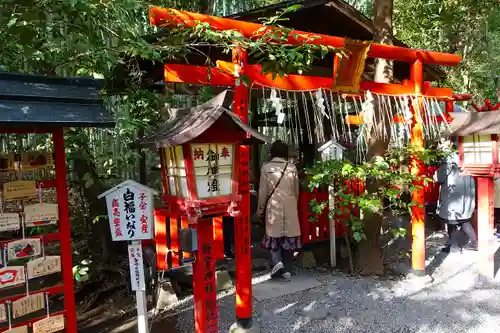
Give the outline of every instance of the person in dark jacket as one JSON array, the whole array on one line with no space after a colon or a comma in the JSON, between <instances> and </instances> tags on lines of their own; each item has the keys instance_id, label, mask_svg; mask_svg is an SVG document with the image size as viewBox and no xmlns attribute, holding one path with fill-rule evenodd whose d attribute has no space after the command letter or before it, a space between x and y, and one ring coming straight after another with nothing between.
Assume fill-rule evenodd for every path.
<instances>
[{"instance_id":1,"label":"person in dark jacket","mask_svg":"<svg viewBox=\"0 0 500 333\"><path fill-rule=\"evenodd\" d=\"M476 234L471 223L472 217L475 209L476 191L475 181L473 177L463 173L459 165L459 158L457 153L451 153L448 157L442 161L436 173L434 178L440 185L440 189L439 198L437 206L437 213L440 218L446 222L448 231L448 240L446 246L441 250L444 252L450 252L451 246L458 245L456 236L459 228L470 238L470 249L477 250L477 239ZM451 144L449 140L447 144Z\"/></svg>"}]
</instances>

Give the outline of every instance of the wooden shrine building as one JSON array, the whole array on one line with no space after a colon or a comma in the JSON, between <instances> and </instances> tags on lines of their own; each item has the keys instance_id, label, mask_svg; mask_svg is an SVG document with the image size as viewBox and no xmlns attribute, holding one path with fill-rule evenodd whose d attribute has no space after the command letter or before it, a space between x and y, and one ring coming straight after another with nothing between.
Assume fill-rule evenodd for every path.
<instances>
[{"instance_id":1,"label":"wooden shrine building","mask_svg":"<svg viewBox=\"0 0 500 333\"><path fill-rule=\"evenodd\" d=\"M4 314L8 313L5 307L18 308L20 303L38 303L21 316L10 315L0 325L0 332L7 331L27 332L27 326L40 331L49 326L54 331L77 333L77 320L74 290L71 232L64 132L64 127L114 127L114 116L104 108L100 92L104 82L90 78L63 78L0 72L0 186L2 190L1 214L3 222L8 221L8 225L3 224L0 233L0 244L4 252L0 272L5 281L0 287L0 306ZM14 277L8 281L4 279L9 275Z\"/></svg>"}]
</instances>

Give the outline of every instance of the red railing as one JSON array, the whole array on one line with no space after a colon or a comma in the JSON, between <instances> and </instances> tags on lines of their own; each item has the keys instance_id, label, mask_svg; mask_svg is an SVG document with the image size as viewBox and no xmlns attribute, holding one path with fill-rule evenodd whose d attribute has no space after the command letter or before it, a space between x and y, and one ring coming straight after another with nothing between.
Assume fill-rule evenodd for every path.
<instances>
[{"instance_id":1,"label":"red railing","mask_svg":"<svg viewBox=\"0 0 500 333\"><path fill-rule=\"evenodd\" d=\"M166 270L181 266L182 259L190 259L190 253L180 251L179 234L180 229L188 228L188 223L187 216L179 216L173 215L166 210L160 208L154 210L155 224L155 232L154 241L156 249L157 270ZM214 255L216 260L224 258L222 222L222 217L213 217L214 235ZM196 229L196 224L189 227Z\"/></svg>"},{"instance_id":2,"label":"red railing","mask_svg":"<svg viewBox=\"0 0 500 333\"><path fill-rule=\"evenodd\" d=\"M324 192L316 191L313 192L301 192L299 196L299 219L301 230L301 240L302 244L307 244L315 242L328 240L330 237L330 223L328 213L331 210L328 204L321 214L313 214L310 203L314 198L319 204L329 200L329 194L325 190ZM342 209L336 209L335 212L335 237L343 237L346 231L345 220L349 218L352 213L359 216L359 212L356 207L349 206L347 211L342 211ZM364 185L362 181L348 181L347 184L355 194L360 193L363 189ZM335 202L339 202L340 198L335 198ZM339 214L339 210L343 212Z\"/></svg>"}]
</instances>

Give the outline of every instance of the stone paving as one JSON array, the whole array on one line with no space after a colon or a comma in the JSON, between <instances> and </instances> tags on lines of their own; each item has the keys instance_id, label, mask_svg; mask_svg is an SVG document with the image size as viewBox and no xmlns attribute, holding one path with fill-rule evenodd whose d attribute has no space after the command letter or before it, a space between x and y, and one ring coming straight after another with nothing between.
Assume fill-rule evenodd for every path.
<instances>
[{"instance_id":1,"label":"stone paving","mask_svg":"<svg viewBox=\"0 0 500 333\"><path fill-rule=\"evenodd\" d=\"M362 333L431 333L446 332L455 333L468 332L488 333L495 332L500 326L500 288L497 283L480 283L474 263L478 252L467 252L461 253L454 251L448 255L438 252L445 239L443 233L436 233L428 238L427 262L428 270L433 277L426 279L412 279L398 280L375 278L354 278L335 271L324 270L300 270L297 279L301 277L313 278L320 282L320 286L274 298L260 301L254 301L255 318L261 323L261 333L303 332ZM168 316L170 322L175 318L177 332L182 333L193 332L193 321L192 298L187 298L162 316ZM234 321L234 312L235 302L234 289L219 294L219 332L228 332L230 326ZM266 275L254 278L254 283L266 283ZM161 325L162 319L158 318L154 325Z\"/></svg>"}]
</instances>

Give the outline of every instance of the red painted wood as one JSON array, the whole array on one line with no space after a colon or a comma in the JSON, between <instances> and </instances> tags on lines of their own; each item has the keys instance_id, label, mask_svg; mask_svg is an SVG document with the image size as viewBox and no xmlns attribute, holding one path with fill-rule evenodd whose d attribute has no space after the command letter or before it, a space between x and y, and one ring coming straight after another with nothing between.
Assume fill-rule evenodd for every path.
<instances>
[{"instance_id":1,"label":"red painted wood","mask_svg":"<svg viewBox=\"0 0 500 333\"><path fill-rule=\"evenodd\" d=\"M170 240L170 244L168 244L168 252L171 256L172 267L177 267L180 265L179 256L179 246L178 223L178 218L176 217L171 217L167 219L169 222L169 229L168 233Z\"/></svg>"},{"instance_id":2,"label":"red painted wood","mask_svg":"<svg viewBox=\"0 0 500 333\"><path fill-rule=\"evenodd\" d=\"M412 269L419 272L425 272L425 242L425 213L424 209L425 199L422 180L414 181L414 184L420 187L412 192L412 200L418 204L412 207L412 252L411 256L412 264ZM411 127L411 138L410 143L417 149L423 149L424 145L422 130L422 125L418 120L420 118L415 115L419 109L422 114L423 107L421 98L419 97L417 103L411 107L414 115ZM415 93L420 97L424 90L423 69L423 61L417 60L411 65L411 80L414 84L415 88ZM422 161L415 156L411 156L410 171L414 176L421 177L424 171L424 166Z\"/></svg>"},{"instance_id":3,"label":"red painted wood","mask_svg":"<svg viewBox=\"0 0 500 333\"><path fill-rule=\"evenodd\" d=\"M55 158L55 163L56 185L59 215L60 250L62 269L62 276L64 287L64 305L66 313L66 333L77 333L77 328L76 309L74 291L74 283L72 269L72 252L71 235L68 202L68 194L66 178L66 159L64 141L64 135L63 128L59 128L53 132L53 139Z\"/></svg>"},{"instance_id":4,"label":"red painted wood","mask_svg":"<svg viewBox=\"0 0 500 333\"><path fill-rule=\"evenodd\" d=\"M229 72L224 72L220 68L175 64L169 64L165 65L165 73L164 78L165 82L176 83L183 83L208 85L235 86L234 79L231 75L234 70L228 63L219 61L218 64ZM270 87L286 90L304 90L331 89L334 83L334 78L296 75L290 74L283 78L279 77L273 78L272 74L263 74L261 65L248 65L248 77L256 88L259 86ZM406 85L396 84L387 84L368 81L362 81L360 86L362 91L370 90L373 93L377 93L391 95L408 95L414 93L415 89L412 83ZM437 88L433 87L425 90L425 96L446 99L452 97L452 90L448 88Z\"/></svg>"},{"instance_id":5,"label":"red painted wood","mask_svg":"<svg viewBox=\"0 0 500 333\"><path fill-rule=\"evenodd\" d=\"M191 145L185 143L182 147L184 158L184 165L186 173L187 182L187 186L188 196L189 200L195 201L198 200L198 196L196 186L196 180L193 162L191 152Z\"/></svg>"},{"instance_id":6,"label":"red painted wood","mask_svg":"<svg viewBox=\"0 0 500 333\"><path fill-rule=\"evenodd\" d=\"M214 244L213 246L214 256L216 260L223 259L224 257L223 231L223 220L222 216L218 216L213 218L213 238Z\"/></svg>"},{"instance_id":7,"label":"red painted wood","mask_svg":"<svg viewBox=\"0 0 500 333\"><path fill-rule=\"evenodd\" d=\"M19 326L28 325L30 326L35 322L43 319L47 317L45 316L40 316L35 318L34 318L24 321L24 322L12 325L12 328L21 327ZM57 315L64 314L67 312L64 310L60 311L57 311L53 313L51 313L51 316L55 316ZM2 328L1 330L0 328L0 332L7 332L8 330L8 328ZM67 314L65 317L67 318Z\"/></svg>"},{"instance_id":8,"label":"red painted wood","mask_svg":"<svg viewBox=\"0 0 500 333\"><path fill-rule=\"evenodd\" d=\"M214 333L218 332L218 322L215 275L215 258L213 248L213 235L212 218L207 219L201 219L197 221L197 228L198 250L196 254L196 259L193 265L193 281L194 301L195 323L195 333Z\"/></svg>"},{"instance_id":9,"label":"red painted wood","mask_svg":"<svg viewBox=\"0 0 500 333\"><path fill-rule=\"evenodd\" d=\"M59 241L60 239L60 234L58 231L57 233L53 233L41 235L32 236L26 237L29 238L40 238L42 243L45 244L49 243L50 242ZM0 242L0 246L2 246L8 243L17 240L21 240L19 239L10 239L8 240L1 240Z\"/></svg>"},{"instance_id":10,"label":"red painted wood","mask_svg":"<svg viewBox=\"0 0 500 333\"><path fill-rule=\"evenodd\" d=\"M47 293L50 295L60 294L60 293L64 292L64 285L62 284L61 284L49 287L31 291L28 293L31 295L39 293ZM26 293L21 293L23 294L19 294L3 298L0 300L0 304L2 304L8 302L12 302L16 300L20 299L26 296Z\"/></svg>"},{"instance_id":11,"label":"red painted wood","mask_svg":"<svg viewBox=\"0 0 500 333\"><path fill-rule=\"evenodd\" d=\"M150 23L162 27L175 27L180 24L187 26L195 26L200 22L208 23L213 29L220 30L236 30L243 34L244 37L251 38L263 34L272 27L267 28L260 24L252 23L224 18L217 17L201 14L157 7L151 7L149 13ZM368 54L369 57L400 61L411 63L420 60L428 64L436 64L448 66L456 66L460 61L460 57L456 55L430 51L426 51L396 46L373 43ZM294 30L289 35L288 40L276 41L277 42L295 45L308 44L327 45L340 48L344 46L344 38L337 37Z\"/></svg>"},{"instance_id":12,"label":"red painted wood","mask_svg":"<svg viewBox=\"0 0 500 333\"><path fill-rule=\"evenodd\" d=\"M155 234L156 256L157 263L156 264L158 270L165 270L169 269L167 259L167 234L166 215L158 209L154 209L154 216L155 226L154 230Z\"/></svg>"},{"instance_id":13,"label":"red painted wood","mask_svg":"<svg viewBox=\"0 0 500 333\"><path fill-rule=\"evenodd\" d=\"M58 131L59 127L45 126L26 126L6 125L0 125L0 132L3 133L29 134L33 133L37 133L41 134L46 133L52 133L56 131Z\"/></svg>"},{"instance_id":14,"label":"red painted wood","mask_svg":"<svg viewBox=\"0 0 500 333\"><path fill-rule=\"evenodd\" d=\"M236 315L237 321L244 320L251 320L252 316L252 266L250 232L250 173L249 169L250 155L250 147L241 145L239 151L239 171L238 175L240 202L240 215L235 218L235 231L236 247L235 251L236 259ZM233 112L239 116L244 123L248 123L249 117L248 111L249 89L242 83L235 86L234 93ZM249 74L247 70L247 53L244 49L233 49L232 58L236 78Z\"/></svg>"}]
</instances>

